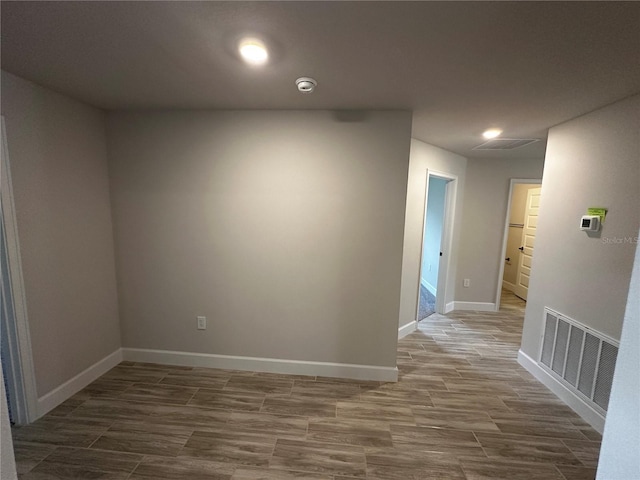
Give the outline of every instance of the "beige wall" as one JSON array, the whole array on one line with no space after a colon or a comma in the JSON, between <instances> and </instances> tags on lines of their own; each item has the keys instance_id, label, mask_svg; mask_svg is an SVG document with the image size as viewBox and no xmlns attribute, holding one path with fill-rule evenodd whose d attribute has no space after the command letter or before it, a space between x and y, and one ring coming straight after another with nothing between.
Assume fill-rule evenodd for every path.
<instances>
[{"instance_id":1,"label":"beige wall","mask_svg":"<svg viewBox=\"0 0 640 480\"><path fill-rule=\"evenodd\" d=\"M104 116L102 112L2 71L2 114L5 119L28 313L28 317L38 395L44 395L119 348L120 340L109 195Z\"/></svg>"},{"instance_id":2,"label":"beige wall","mask_svg":"<svg viewBox=\"0 0 640 480\"><path fill-rule=\"evenodd\" d=\"M509 227L505 257L511 259L509 262L505 261L504 266L504 274L503 281L515 285L519 258L520 253L518 249L522 244L522 238L523 228L517 227ZM524 222L527 194L531 188L539 188L540 184L515 184L512 191L510 215L509 224L523 224ZM510 288L506 284L504 288Z\"/></svg>"},{"instance_id":3,"label":"beige wall","mask_svg":"<svg viewBox=\"0 0 640 480\"><path fill-rule=\"evenodd\" d=\"M472 159L468 161L465 186L465 203L463 211L463 221L458 259L457 280L455 291L456 301L490 303L495 302L500 271L503 267L504 259L501 255L510 184L511 178L532 179L541 179L544 161L540 159ZM464 278L470 279L470 288L463 287Z\"/></svg>"},{"instance_id":4,"label":"beige wall","mask_svg":"<svg viewBox=\"0 0 640 480\"><path fill-rule=\"evenodd\" d=\"M549 132L539 218L522 342L522 351L537 361L543 324L543 308L547 306L615 339L619 339L624 314L640 222L638 207L640 203L640 96L635 96L580 117L553 128ZM590 237L578 228L580 217L585 214L588 207L605 207L609 209L600 237Z\"/></svg>"},{"instance_id":5,"label":"beige wall","mask_svg":"<svg viewBox=\"0 0 640 480\"><path fill-rule=\"evenodd\" d=\"M395 366L403 233L411 123L410 112L371 112L345 115L324 111L246 111L242 112L166 112L142 114L114 113L108 116L110 170L123 341L125 347L283 359L383 366ZM196 330L196 315L208 317L208 330Z\"/></svg>"},{"instance_id":6,"label":"beige wall","mask_svg":"<svg viewBox=\"0 0 640 480\"><path fill-rule=\"evenodd\" d=\"M425 199L427 176L427 170L457 176L457 190L453 231L453 242L450 272L445 293L445 303L453 302L456 280L456 263L462 223L463 197L467 160L463 157L412 138L406 205L406 209L404 233L404 245L402 261L402 290L399 317L399 328L416 320L420 273L421 254L425 211Z\"/></svg>"}]
</instances>

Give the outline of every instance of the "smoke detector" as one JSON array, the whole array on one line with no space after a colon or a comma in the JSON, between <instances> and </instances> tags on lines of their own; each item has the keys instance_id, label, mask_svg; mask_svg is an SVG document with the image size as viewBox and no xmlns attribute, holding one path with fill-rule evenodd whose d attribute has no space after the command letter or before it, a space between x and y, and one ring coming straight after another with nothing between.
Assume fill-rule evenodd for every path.
<instances>
[{"instance_id":1,"label":"smoke detector","mask_svg":"<svg viewBox=\"0 0 640 480\"><path fill-rule=\"evenodd\" d=\"M317 81L315 79L308 77L300 77L295 82L298 89L301 93L312 93L317 85Z\"/></svg>"}]
</instances>

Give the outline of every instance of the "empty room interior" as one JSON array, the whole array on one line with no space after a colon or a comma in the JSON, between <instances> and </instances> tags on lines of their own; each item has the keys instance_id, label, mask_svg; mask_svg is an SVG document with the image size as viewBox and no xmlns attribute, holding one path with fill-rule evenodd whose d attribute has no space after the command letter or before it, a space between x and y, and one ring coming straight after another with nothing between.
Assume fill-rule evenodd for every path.
<instances>
[{"instance_id":1,"label":"empty room interior","mask_svg":"<svg viewBox=\"0 0 640 480\"><path fill-rule=\"evenodd\" d=\"M640 250L640 3L632 2L144 1L29 2L1 1L2 386L0 479L408 480L415 479L640 480Z\"/></svg>"}]
</instances>

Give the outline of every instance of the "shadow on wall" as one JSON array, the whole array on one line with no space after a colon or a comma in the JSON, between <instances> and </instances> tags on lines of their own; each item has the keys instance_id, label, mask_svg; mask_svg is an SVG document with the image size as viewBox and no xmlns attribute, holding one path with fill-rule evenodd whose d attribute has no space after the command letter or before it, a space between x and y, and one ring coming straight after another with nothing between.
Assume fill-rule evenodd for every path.
<instances>
[{"instance_id":1,"label":"shadow on wall","mask_svg":"<svg viewBox=\"0 0 640 480\"><path fill-rule=\"evenodd\" d=\"M353 123L364 122L370 117L370 113L368 111L358 110L332 110L332 116L336 121L344 123Z\"/></svg>"}]
</instances>

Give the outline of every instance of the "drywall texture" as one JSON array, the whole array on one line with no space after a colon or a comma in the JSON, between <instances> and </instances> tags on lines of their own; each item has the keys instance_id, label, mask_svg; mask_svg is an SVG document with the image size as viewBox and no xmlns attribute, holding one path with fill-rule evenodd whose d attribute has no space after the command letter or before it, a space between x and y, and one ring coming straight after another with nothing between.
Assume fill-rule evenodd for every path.
<instances>
[{"instance_id":1,"label":"drywall texture","mask_svg":"<svg viewBox=\"0 0 640 480\"><path fill-rule=\"evenodd\" d=\"M410 112L231 111L227 112L163 112L143 114L115 113L108 115L109 155L123 345L127 347L268 358L395 367L404 214L411 125ZM208 330L196 330L196 315L208 317Z\"/></svg>"},{"instance_id":2,"label":"drywall texture","mask_svg":"<svg viewBox=\"0 0 640 480\"><path fill-rule=\"evenodd\" d=\"M2 71L2 114L5 118L26 298L38 395L42 396L73 377L120 347L120 339L109 194L104 116L102 112Z\"/></svg>"},{"instance_id":3,"label":"drywall texture","mask_svg":"<svg viewBox=\"0 0 640 480\"><path fill-rule=\"evenodd\" d=\"M544 159L473 159L468 162L465 186L465 199L457 275L458 281L455 291L455 301L494 303L496 298L499 276L504 263L502 248L510 185L510 178L541 179ZM466 288L461 284L465 278L470 279L470 287Z\"/></svg>"},{"instance_id":4,"label":"drywall texture","mask_svg":"<svg viewBox=\"0 0 640 480\"><path fill-rule=\"evenodd\" d=\"M402 262L402 278L401 297L399 317L399 328L417 320L417 315L422 242L425 214L425 200L427 180L427 171L443 173L457 177L457 184L454 212L454 222L452 234L453 241L450 258L450 274L445 287L445 292L438 292L444 296L444 303L453 302L455 292L457 252L459 247L460 233L462 222L463 190L467 160L463 157L415 139L411 139L411 146L404 232L404 244Z\"/></svg>"},{"instance_id":5,"label":"drywall texture","mask_svg":"<svg viewBox=\"0 0 640 480\"><path fill-rule=\"evenodd\" d=\"M640 135L640 96L635 96L552 128L549 133L539 217L522 342L522 351L536 360L539 354L539 344L543 326L543 310L546 306L611 337L619 339L624 314L640 220L638 209L640 202ZM588 207L604 207L609 209L600 237L590 237L578 228L581 215L585 214Z\"/></svg>"},{"instance_id":6,"label":"drywall texture","mask_svg":"<svg viewBox=\"0 0 640 480\"><path fill-rule=\"evenodd\" d=\"M508 234L505 258L510 258L510 261L504 263L504 273L503 282L511 284L515 284L516 280L519 258L520 253L518 249L522 244L522 239L523 227L510 226L508 230ZM511 199L512 200L509 215L509 223L512 225L520 225L524 223L526 205L527 193L529 189L540 187L540 184L515 184L513 188Z\"/></svg>"},{"instance_id":7,"label":"drywall texture","mask_svg":"<svg viewBox=\"0 0 640 480\"><path fill-rule=\"evenodd\" d=\"M640 320L640 250L637 246L625 314L616 366L608 409L598 467L597 480L640 478L640 457L637 452L640 444L640 388Z\"/></svg>"},{"instance_id":8,"label":"drywall texture","mask_svg":"<svg viewBox=\"0 0 640 480\"><path fill-rule=\"evenodd\" d=\"M5 480L13 480L17 478L14 454L8 411L2 367L0 364L0 479Z\"/></svg>"},{"instance_id":9,"label":"drywall texture","mask_svg":"<svg viewBox=\"0 0 640 480\"><path fill-rule=\"evenodd\" d=\"M421 275L423 285L425 282L430 289L437 290L438 269L440 258L439 254L442 235L443 220L445 207L445 199L447 180L436 177L430 177L427 197L424 238L423 246Z\"/></svg>"}]
</instances>

